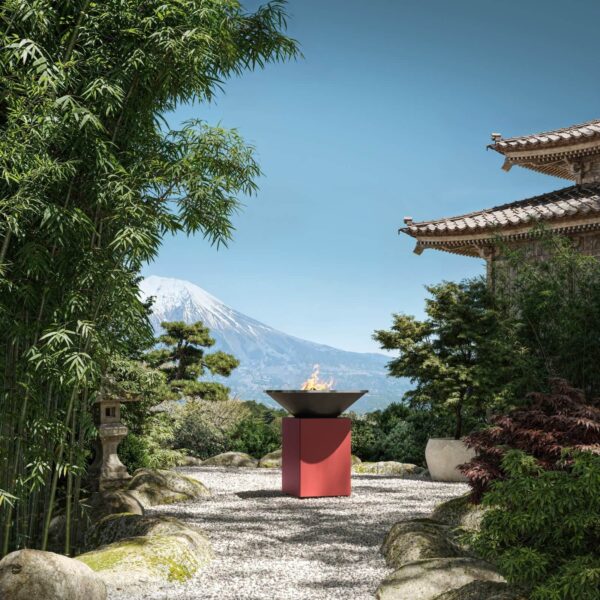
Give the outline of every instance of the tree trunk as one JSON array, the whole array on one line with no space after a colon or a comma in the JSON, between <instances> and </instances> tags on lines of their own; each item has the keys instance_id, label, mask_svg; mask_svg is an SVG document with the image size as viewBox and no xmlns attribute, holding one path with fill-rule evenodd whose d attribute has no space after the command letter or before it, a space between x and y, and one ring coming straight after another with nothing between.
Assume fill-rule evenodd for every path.
<instances>
[{"instance_id":1,"label":"tree trunk","mask_svg":"<svg viewBox=\"0 0 600 600\"><path fill-rule=\"evenodd\" d=\"M462 413L462 402L460 402L456 405L455 412L455 419L456 417L455 426L455 431L454 438L457 440L462 437L463 422Z\"/></svg>"}]
</instances>

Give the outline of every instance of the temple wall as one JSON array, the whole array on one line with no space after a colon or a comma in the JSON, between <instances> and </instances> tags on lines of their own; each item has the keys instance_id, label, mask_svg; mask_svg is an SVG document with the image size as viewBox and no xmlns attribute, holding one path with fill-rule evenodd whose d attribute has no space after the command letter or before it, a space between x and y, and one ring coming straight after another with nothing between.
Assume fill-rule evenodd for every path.
<instances>
[{"instance_id":1,"label":"temple wall","mask_svg":"<svg viewBox=\"0 0 600 600\"><path fill-rule=\"evenodd\" d=\"M600 159L598 156L594 156L584 161L583 160L581 165L582 169L581 175L577 183L584 184L597 184L600 180Z\"/></svg>"}]
</instances>

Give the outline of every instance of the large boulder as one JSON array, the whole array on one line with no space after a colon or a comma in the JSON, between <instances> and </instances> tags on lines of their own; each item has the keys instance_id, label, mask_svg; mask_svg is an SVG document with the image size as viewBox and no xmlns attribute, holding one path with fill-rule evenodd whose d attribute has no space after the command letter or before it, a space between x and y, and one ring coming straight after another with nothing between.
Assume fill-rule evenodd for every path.
<instances>
[{"instance_id":1,"label":"large boulder","mask_svg":"<svg viewBox=\"0 0 600 600\"><path fill-rule=\"evenodd\" d=\"M102 491L92 494L89 499L90 511L90 517L95 520L99 519L109 514L128 513L144 515L144 508L139 498L134 494L127 490L116 490L114 491Z\"/></svg>"},{"instance_id":2,"label":"large boulder","mask_svg":"<svg viewBox=\"0 0 600 600\"><path fill-rule=\"evenodd\" d=\"M460 555L459 549L451 539L449 535L449 528L435 521L428 519L413 519L415 520L402 521L394 524L388 533L383 543L381 550L386 559L386 563L392 567L398 568L407 563L418 560L436 558L448 558Z\"/></svg>"},{"instance_id":3,"label":"large boulder","mask_svg":"<svg viewBox=\"0 0 600 600\"><path fill-rule=\"evenodd\" d=\"M484 581L478 580L470 583L457 589L446 592L436 597L435 600L526 600L526 596L517 589L505 583L500 582Z\"/></svg>"},{"instance_id":4,"label":"large boulder","mask_svg":"<svg viewBox=\"0 0 600 600\"><path fill-rule=\"evenodd\" d=\"M189 527L174 533L145 535L123 539L78 556L77 559L91 568L111 587L125 588L137 585L141 582L185 581L191 577L202 567L212 560L213 555L209 542L200 531Z\"/></svg>"},{"instance_id":5,"label":"large boulder","mask_svg":"<svg viewBox=\"0 0 600 600\"><path fill-rule=\"evenodd\" d=\"M190 535L195 539L200 536L208 543L204 533L199 527L188 525L182 521L173 517L165 516L143 516L125 513L106 516L96 523L86 534L86 548L92 549L132 537L162 535Z\"/></svg>"},{"instance_id":6,"label":"large boulder","mask_svg":"<svg viewBox=\"0 0 600 600\"><path fill-rule=\"evenodd\" d=\"M107 596L106 586L102 579L87 566L78 561L59 554L35 550L26 549L13 552L4 557L0 562L0 598L8 600L106 600Z\"/></svg>"},{"instance_id":7,"label":"large boulder","mask_svg":"<svg viewBox=\"0 0 600 600\"><path fill-rule=\"evenodd\" d=\"M210 495L210 491L198 480L170 470L139 469L135 472L127 490L136 497L143 506L150 506L198 499Z\"/></svg>"},{"instance_id":8,"label":"large boulder","mask_svg":"<svg viewBox=\"0 0 600 600\"><path fill-rule=\"evenodd\" d=\"M381 461L379 462L363 462L353 465L352 469L353 473L362 474L390 475L406 477L421 476L424 472L426 470L411 463L402 463L394 461Z\"/></svg>"},{"instance_id":9,"label":"large boulder","mask_svg":"<svg viewBox=\"0 0 600 600\"><path fill-rule=\"evenodd\" d=\"M93 493L86 499L85 504L89 506L89 510L84 515L75 531L71 531L71 545L80 547L83 545L86 532L92 524L108 515L122 513L129 513L139 515L144 515L144 509L139 499L131 492L124 490L115 490L111 491L101 491ZM64 550L66 534L66 517L63 513L52 518L49 529L48 549L60 553Z\"/></svg>"},{"instance_id":10,"label":"large boulder","mask_svg":"<svg viewBox=\"0 0 600 600\"><path fill-rule=\"evenodd\" d=\"M202 460L196 457L192 456L183 456L179 462L178 460L178 466L182 466L191 467L201 466L204 462Z\"/></svg>"},{"instance_id":11,"label":"large boulder","mask_svg":"<svg viewBox=\"0 0 600 600\"><path fill-rule=\"evenodd\" d=\"M486 509L480 505L471 503L467 494L450 500L437 505L432 514L432 519L436 520L454 528L459 528L470 531L474 531L479 530Z\"/></svg>"},{"instance_id":12,"label":"large boulder","mask_svg":"<svg viewBox=\"0 0 600 600\"><path fill-rule=\"evenodd\" d=\"M265 468L281 468L282 464L282 449L279 449L265 455L259 460L258 467Z\"/></svg>"},{"instance_id":13,"label":"large boulder","mask_svg":"<svg viewBox=\"0 0 600 600\"><path fill-rule=\"evenodd\" d=\"M247 467L254 468L258 466L258 460L243 452L226 452L207 459L203 462L203 466L234 467Z\"/></svg>"},{"instance_id":14,"label":"large boulder","mask_svg":"<svg viewBox=\"0 0 600 600\"><path fill-rule=\"evenodd\" d=\"M376 595L377 600L436 600L441 594L458 589L474 581L505 582L504 578L487 562L472 558L459 557L455 558L437 558L426 560L420 560L406 564L395 571L384 580L377 590Z\"/></svg>"},{"instance_id":15,"label":"large boulder","mask_svg":"<svg viewBox=\"0 0 600 600\"><path fill-rule=\"evenodd\" d=\"M76 557L89 566L111 587L124 587L136 585L142 581L182 581L188 579L199 569L212 560L213 552L209 540L200 528L187 524L173 517L161 516L154 517L129 514L121 514L108 516L96 523L86 536L87 547L96 549Z\"/></svg>"}]
</instances>

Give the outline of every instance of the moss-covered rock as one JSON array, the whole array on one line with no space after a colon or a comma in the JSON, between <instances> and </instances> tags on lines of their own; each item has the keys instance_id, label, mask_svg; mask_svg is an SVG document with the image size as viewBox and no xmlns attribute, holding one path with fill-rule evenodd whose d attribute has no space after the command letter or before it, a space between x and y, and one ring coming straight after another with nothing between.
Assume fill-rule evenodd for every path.
<instances>
[{"instance_id":1,"label":"moss-covered rock","mask_svg":"<svg viewBox=\"0 0 600 600\"><path fill-rule=\"evenodd\" d=\"M358 464L362 463L362 461L359 457L355 455L351 455L351 462L353 466Z\"/></svg>"},{"instance_id":2,"label":"moss-covered rock","mask_svg":"<svg viewBox=\"0 0 600 600\"><path fill-rule=\"evenodd\" d=\"M436 597L435 600L526 600L526 596L513 587L506 583L486 581L474 581L455 590L448 591Z\"/></svg>"},{"instance_id":3,"label":"moss-covered rock","mask_svg":"<svg viewBox=\"0 0 600 600\"><path fill-rule=\"evenodd\" d=\"M479 530L485 510L482 506L471 503L467 494L450 500L437 505L432 514L433 519L451 527L470 531Z\"/></svg>"},{"instance_id":4,"label":"moss-covered rock","mask_svg":"<svg viewBox=\"0 0 600 600\"><path fill-rule=\"evenodd\" d=\"M258 466L258 460L247 454L242 452L226 452L207 459L203 462L203 466L234 467L245 467L254 468Z\"/></svg>"},{"instance_id":5,"label":"moss-covered rock","mask_svg":"<svg viewBox=\"0 0 600 600\"><path fill-rule=\"evenodd\" d=\"M424 469L413 464L409 463L403 463L392 461L382 461L378 462L363 462L353 465L352 469L354 473L361 474L392 475L397 476L408 477L419 476L423 474Z\"/></svg>"},{"instance_id":6,"label":"moss-covered rock","mask_svg":"<svg viewBox=\"0 0 600 600\"><path fill-rule=\"evenodd\" d=\"M377 600L437 600L440 595L450 591L459 589L474 581L504 582L504 578L487 562L472 558L460 557L456 558L437 558L426 560L420 560L403 565L384 580L377 590L376 595Z\"/></svg>"},{"instance_id":7,"label":"moss-covered rock","mask_svg":"<svg viewBox=\"0 0 600 600\"><path fill-rule=\"evenodd\" d=\"M88 502L90 506L90 516L94 519L98 519L110 514L127 513L142 515L144 514L144 508L138 497L128 490L118 490L114 491L103 491L97 492L91 495Z\"/></svg>"},{"instance_id":8,"label":"moss-covered rock","mask_svg":"<svg viewBox=\"0 0 600 600\"><path fill-rule=\"evenodd\" d=\"M263 468L281 468L282 464L282 449L279 449L265 455L259 460L258 467Z\"/></svg>"},{"instance_id":9,"label":"moss-covered rock","mask_svg":"<svg viewBox=\"0 0 600 600\"><path fill-rule=\"evenodd\" d=\"M200 466L204 463L202 460L196 457L192 456L182 456L180 460L177 463L178 466L184 466L191 467Z\"/></svg>"},{"instance_id":10,"label":"moss-covered rock","mask_svg":"<svg viewBox=\"0 0 600 600\"><path fill-rule=\"evenodd\" d=\"M448 558L458 556L460 551L451 538L449 528L441 523L428 519L414 519L395 523L388 533L383 543L381 550L386 559L386 563L392 567L398 568L407 563L418 560L436 558Z\"/></svg>"},{"instance_id":11,"label":"moss-covered rock","mask_svg":"<svg viewBox=\"0 0 600 600\"><path fill-rule=\"evenodd\" d=\"M198 499L210 495L210 491L198 480L170 470L138 469L135 473L128 487L129 492L135 496L144 506L150 506Z\"/></svg>"},{"instance_id":12,"label":"moss-covered rock","mask_svg":"<svg viewBox=\"0 0 600 600\"><path fill-rule=\"evenodd\" d=\"M43 551L26 549L13 552L5 556L0 562L0 599L9 600L106 600L107 593L105 584L100 577L87 566L78 561L62 555Z\"/></svg>"},{"instance_id":13,"label":"moss-covered rock","mask_svg":"<svg viewBox=\"0 0 600 600\"><path fill-rule=\"evenodd\" d=\"M181 534L195 536L199 536L207 541L204 532L196 526L189 525L178 519L166 516L144 516L125 513L106 516L89 529L86 535L86 548L93 549L125 539L133 537L159 535Z\"/></svg>"},{"instance_id":14,"label":"moss-covered rock","mask_svg":"<svg viewBox=\"0 0 600 600\"><path fill-rule=\"evenodd\" d=\"M94 571L111 587L125 587L137 584L140 580L149 581L185 581L214 558L210 544L204 535L196 530L187 527L187 531L172 533L158 533L123 539L78 556L77 559L87 565Z\"/></svg>"}]
</instances>

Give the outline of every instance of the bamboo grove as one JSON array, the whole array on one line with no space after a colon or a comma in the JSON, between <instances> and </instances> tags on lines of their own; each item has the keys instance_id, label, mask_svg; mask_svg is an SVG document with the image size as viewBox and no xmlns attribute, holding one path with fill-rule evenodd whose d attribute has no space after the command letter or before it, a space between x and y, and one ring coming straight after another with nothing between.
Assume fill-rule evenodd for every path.
<instances>
[{"instance_id":1,"label":"bamboo grove","mask_svg":"<svg viewBox=\"0 0 600 600\"><path fill-rule=\"evenodd\" d=\"M233 232L232 217L242 196L254 193L260 171L251 148L235 132L195 121L171 131L167 115L180 103L209 101L229 76L298 54L295 42L285 35L285 5L276 1L247 14L236 0L35 0L5 0L0 8L0 342L0 556L18 547L47 548L51 521L58 511L66 516L65 554L72 553L87 494L85 473L95 432L91 408L104 376L115 363L151 339L146 307L139 301L137 284L141 267L155 256L164 236L180 232L203 235L211 244L226 244Z\"/></svg>"}]
</instances>

